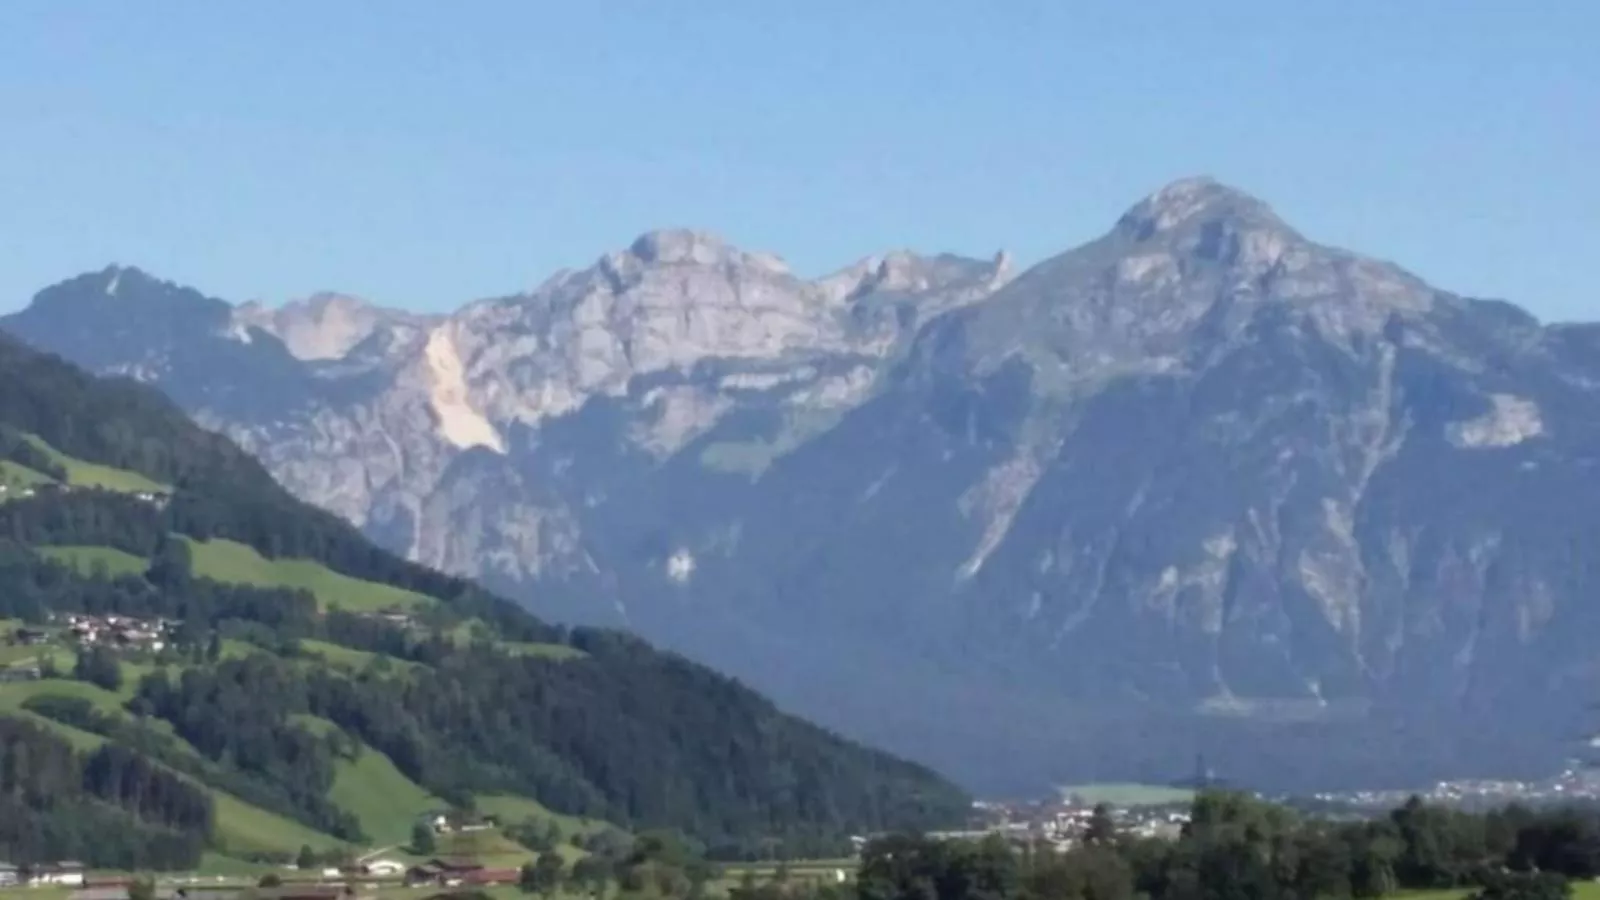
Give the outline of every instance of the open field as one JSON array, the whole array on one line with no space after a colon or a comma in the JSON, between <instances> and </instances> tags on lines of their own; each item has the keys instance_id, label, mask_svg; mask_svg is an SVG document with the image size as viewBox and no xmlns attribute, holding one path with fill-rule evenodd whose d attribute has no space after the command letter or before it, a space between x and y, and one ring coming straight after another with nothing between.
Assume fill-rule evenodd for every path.
<instances>
[{"instance_id":1,"label":"open field","mask_svg":"<svg viewBox=\"0 0 1600 900\"><path fill-rule=\"evenodd\" d=\"M355 761L341 760L338 764L336 778L329 795L334 802L356 816L369 840L380 847L409 842L413 824L428 812L447 808L448 804L435 797L405 776L385 754L364 746L361 753Z\"/></svg>"},{"instance_id":2,"label":"open field","mask_svg":"<svg viewBox=\"0 0 1600 900\"><path fill-rule=\"evenodd\" d=\"M148 561L138 556L113 548L97 546L63 546L41 546L33 548L40 555L73 568L78 574L91 575L101 568L110 578L125 575L142 575L149 567Z\"/></svg>"},{"instance_id":3,"label":"open field","mask_svg":"<svg viewBox=\"0 0 1600 900\"><path fill-rule=\"evenodd\" d=\"M120 714L122 699L119 695L86 682L57 678L11 683L0 685L0 710L5 712L20 711L24 702L33 697L45 695L55 695L81 698L87 701L100 711L112 714Z\"/></svg>"},{"instance_id":4,"label":"open field","mask_svg":"<svg viewBox=\"0 0 1600 900\"><path fill-rule=\"evenodd\" d=\"M0 685L0 714L6 715L26 720L43 728L54 732L63 738L78 752L92 752L105 744L107 739L99 735L68 726L32 712L21 708L21 702L31 695L18 693L14 688L32 686L28 683Z\"/></svg>"},{"instance_id":5,"label":"open field","mask_svg":"<svg viewBox=\"0 0 1600 900\"><path fill-rule=\"evenodd\" d=\"M846 879L853 878L860 861L854 857L841 859L797 860L787 863L789 881L828 884L839 883L841 875ZM721 877L711 886L724 893L740 885L747 875L759 881L771 880L778 870L778 864L773 862L729 863L723 867Z\"/></svg>"},{"instance_id":6,"label":"open field","mask_svg":"<svg viewBox=\"0 0 1600 900\"><path fill-rule=\"evenodd\" d=\"M1129 807L1154 806L1190 802L1194 796L1194 790L1166 786L1129 783L1091 783L1087 784L1060 786L1057 791L1064 798L1075 797L1087 804L1107 803L1113 806Z\"/></svg>"},{"instance_id":7,"label":"open field","mask_svg":"<svg viewBox=\"0 0 1600 900\"><path fill-rule=\"evenodd\" d=\"M345 846L341 841L287 818L243 802L228 794L210 790L215 806L216 834L228 852L240 853L253 851L295 853L304 844L319 852Z\"/></svg>"},{"instance_id":8,"label":"open field","mask_svg":"<svg viewBox=\"0 0 1600 900\"><path fill-rule=\"evenodd\" d=\"M328 665L354 672L362 671L381 659L396 673L424 668L423 664L313 639L301 639L298 644L304 653L321 657Z\"/></svg>"},{"instance_id":9,"label":"open field","mask_svg":"<svg viewBox=\"0 0 1600 900\"><path fill-rule=\"evenodd\" d=\"M272 866L249 862L212 852L204 854L196 874L200 876L222 877L230 879L238 879L252 883L261 875L273 870Z\"/></svg>"},{"instance_id":10,"label":"open field","mask_svg":"<svg viewBox=\"0 0 1600 900\"><path fill-rule=\"evenodd\" d=\"M0 460L0 485L6 485L13 488L24 488L54 482L49 476L9 460Z\"/></svg>"},{"instance_id":11,"label":"open field","mask_svg":"<svg viewBox=\"0 0 1600 900\"><path fill-rule=\"evenodd\" d=\"M69 670L75 661L75 656L68 650L62 647L47 645L0 645L0 668L26 664L39 664L46 656L54 658L58 669Z\"/></svg>"},{"instance_id":12,"label":"open field","mask_svg":"<svg viewBox=\"0 0 1600 900\"><path fill-rule=\"evenodd\" d=\"M507 825L531 819L556 822L566 835L595 833L615 826L600 820L581 818L554 812L535 800L526 797L511 795L478 795L474 800L479 813L494 816Z\"/></svg>"},{"instance_id":13,"label":"open field","mask_svg":"<svg viewBox=\"0 0 1600 900\"><path fill-rule=\"evenodd\" d=\"M357 672L367 667L379 658L379 654L314 639L303 639L298 642L302 652L320 657L329 665ZM401 666L403 661L390 658L390 663Z\"/></svg>"},{"instance_id":14,"label":"open field","mask_svg":"<svg viewBox=\"0 0 1600 900\"><path fill-rule=\"evenodd\" d=\"M316 597L319 608L325 610L336 606L352 612L376 612L392 607L409 610L436 603L433 599L417 593L344 575L336 572L319 563L302 559L268 559L246 544L220 539L201 542L186 538L191 548L194 575L218 581L258 586L306 590Z\"/></svg>"},{"instance_id":15,"label":"open field","mask_svg":"<svg viewBox=\"0 0 1600 900\"><path fill-rule=\"evenodd\" d=\"M536 854L505 836L497 829L491 828L483 831L450 833L437 836L434 856L449 858L470 858L489 868L518 868L527 863L534 861Z\"/></svg>"},{"instance_id":16,"label":"open field","mask_svg":"<svg viewBox=\"0 0 1600 900\"><path fill-rule=\"evenodd\" d=\"M43 440L33 435L27 435L26 439L36 448L50 457L52 461L67 472L69 485L81 487L95 487L107 490L131 493L143 492L168 493L172 489L139 473L83 461L60 452Z\"/></svg>"},{"instance_id":17,"label":"open field","mask_svg":"<svg viewBox=\"0 0 1600 900\"><path fill-rule=\"evenodd\" d=\"M602 820L582 818L554 812L535 800L526 797L511 795L478 795L474 800L479 813L496 817L502 824L511 825L530 820L555 822L561 829L564 838L556 848L568 866L588 855L587 851L572 845L568 839L575 834L588 835L617 827Z\"/></svg>"},{"instance_id":18,"label":"open field","mask_svg":"<svg viewBox=\"0 0 1600 900\"><path fill-rule=\"evenodd\" d=\"M561 644L510 642L500 643L510 652L526 656L557 660L566 660L587 658L588 654L574 647Z\"/></svg>"}]
</instances>

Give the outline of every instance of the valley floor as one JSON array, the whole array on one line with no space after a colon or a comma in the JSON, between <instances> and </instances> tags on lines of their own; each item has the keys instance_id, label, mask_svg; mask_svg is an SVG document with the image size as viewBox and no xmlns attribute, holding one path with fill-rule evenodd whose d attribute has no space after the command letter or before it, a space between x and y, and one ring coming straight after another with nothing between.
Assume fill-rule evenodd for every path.
<instances>
[{"instance_id":1,"label":"valley floor","mask_svg":"<svg viewBox=\"0 0 1600 900\"><path fill-rule=\"evenodd\" d=\"M179 888L221 892L236 891L245 897L257 887L261 875L276 871L283 879L284 889L344 884L336 880L301 879L293 872L219 857L207 860L207 865L195 873L166 873L156 878L157 897L169 896ZM523 900L544 895L526 893L516 885L498 885L483 887L443 888L436 886L409 887L397 882L367 882L357 886L356 896L365 900L420 900L458 891L481 892L492 900ZM852 859L798 860L788 864L790 883L830 884L853 878L858 861ZM774 862L726 865L707 891L708 898L725 897L748 877L764 882L773 879L778 869ZM0 900L72 900L82 897L102 898L101 891L81 892L76 887L0 887ZM549 895L552 900L583 900L590 895L568 887ZM127 877L129 873L93 872L90 880ZM1575 900L1600 900L1600 893L1593 896L1579 896ZM1438 900L1455 900L1439 896Z\"/></svg>"}]
</instances>

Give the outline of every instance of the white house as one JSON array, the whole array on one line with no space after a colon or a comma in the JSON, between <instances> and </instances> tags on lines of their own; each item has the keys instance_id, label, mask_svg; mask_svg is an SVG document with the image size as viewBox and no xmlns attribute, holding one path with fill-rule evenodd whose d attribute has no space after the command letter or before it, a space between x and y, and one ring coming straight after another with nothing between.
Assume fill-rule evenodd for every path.
<instances>
[{"instance_id":1,"label":"white house","mask_svg":"<svg viewBox=\"0 0 1600 900\"><path fill-rule=\"evenodd\" d=\"M85 881L85 870L82 863L74 861L65 861L52 864L39 864L32 867L28 883L32 886L54 885L59 886L82 887Z\"/></svg>"},{"instance_id":2,"label":"white house","mask_svg":"<svg viewBox=\"0 0 1600 900\"><path fill-rule=\"evenodd\" d=\"M368 875L378 877L394 877L404 874L407 868L405 864L391 859L378 859L364 862L363 867Z\"/></svg>"},{"instance_id":3,"label":"white house","mask_svg":"<svg viewBox=\"0 0 1600 900\"><path fill-rule=\"evenodd\" d=\"M19 881L19 871L17 867L5 862L0 862L0 887L9 887L17 885ZM1 484L0 488L4 488Z\"/></svg>"}]
</instances>

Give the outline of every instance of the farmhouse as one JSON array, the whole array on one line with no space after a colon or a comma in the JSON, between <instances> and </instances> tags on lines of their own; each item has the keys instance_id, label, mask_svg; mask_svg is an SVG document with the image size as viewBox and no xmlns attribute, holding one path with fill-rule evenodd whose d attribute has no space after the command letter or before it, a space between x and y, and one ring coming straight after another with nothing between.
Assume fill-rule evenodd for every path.
<instances>
[{"instance_id":1,"label":"farmhouse","mask_svg":"<svg viewBox=\"0 0 1600 900\"><path fill-rule=\"evenodd\" d=\"M396 877L405 874L406 868L404 863L392 859L379 859L362 862L359 867L361 874L371 877L386 878Z\"/></svg>"},{"instance_id":2,"label":"farmhouse","mask_svg":"<svg viewBox=\"0 0 1600 900\"><path fill-rule=\"evenodd\" d=\"M18 868L10 863L0 861L0 887L10 887L19 884L20 874Z\"/></svg>"},{"instance_id":3,"label":"farmhouse","mask_svg":"<svg viewBox=\"0 0 1600 900\"><path fill-rule=\"evenodd\" d=\"M485 870L484 866L478 863L466 860L452 860L435 858L424 864L414 867L407 871L405 881L408 886L430 885L441 886L459 886L468 882L469 877L474 877Z\"/></svg>"},{"instance_id":4,"label":"farmhouse","mask_svg":"<svg viewBox=\"0 0 1600 900\"><path fill-rule=\"evenodd\" d=\"M45 886L50 885L59 886L82 887L85 881L85 868L81 862L73 861L37 864L31 868L28 880L30 886Z\"/></svg>"},{"instance_id":5,"label":"farmhouse","mask_svg":"<svg viewBox=\"0 0 1600 900\"><path fill-rule=\"evenodd\" d=\"M420 820L437 834L448 834L456 832L467 833L486 831L498 825L497 820L494 816L483 816L466 811L452 810L453 811L428 813Z\"/></svg>"}]
</instances>

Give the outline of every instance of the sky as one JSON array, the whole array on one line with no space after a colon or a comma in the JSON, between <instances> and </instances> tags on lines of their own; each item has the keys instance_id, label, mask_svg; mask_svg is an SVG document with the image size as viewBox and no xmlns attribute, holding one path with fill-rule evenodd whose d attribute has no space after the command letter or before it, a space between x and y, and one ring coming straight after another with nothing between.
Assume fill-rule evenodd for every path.
<instances>
[{"instance_id":1,"label":"sky","mask_svg":"<svg viewBox=\"0 0 1600 900\"><path fill-rule=\"evenodd\" d=\"M1065 2L1061 0L728 0L579 2L374 0L241 2L16 0L0 5L0 312L21 306L44 285L117 261L234 301L279 302L330 289L416 310L437 310L530 288L561 267L583 267L653 227L710 229L745 249L775 251L808 276L895 248L989 256L1003 248L1029 264L1100 235L1136 200L1171 180L1205 173L1261 197L1308 237L1394 260L1449 291L1511 300L1550 320L1600 319L1600 89L1600 5L1589 0L1372 0Z\"/></svg>"}]
</instances>

